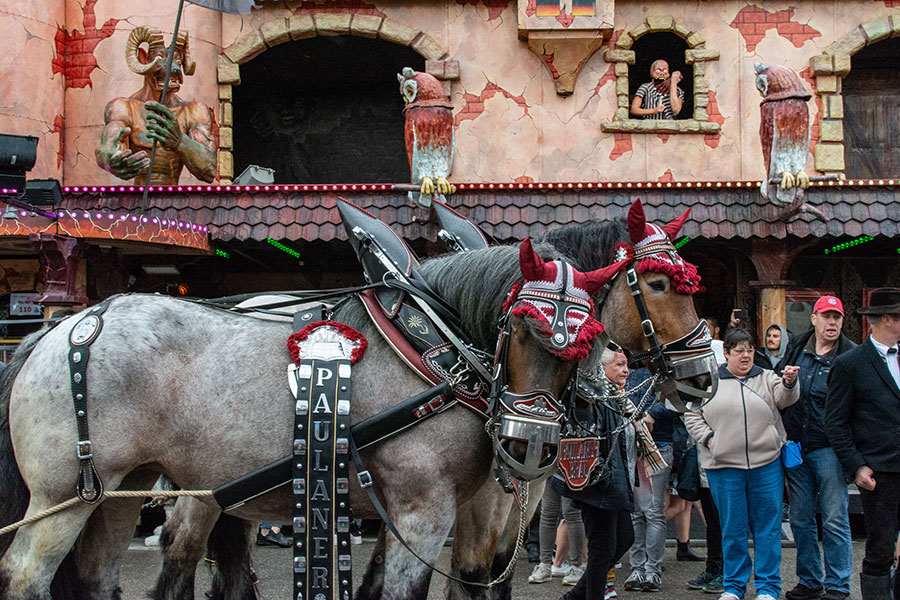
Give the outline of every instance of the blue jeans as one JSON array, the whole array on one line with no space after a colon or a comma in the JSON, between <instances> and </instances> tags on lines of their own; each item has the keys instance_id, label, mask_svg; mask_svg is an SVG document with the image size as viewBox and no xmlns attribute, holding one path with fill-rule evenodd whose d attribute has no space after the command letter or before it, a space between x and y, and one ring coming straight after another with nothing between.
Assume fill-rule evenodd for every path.
<instances>
[{"instance_id":1,"label":"blue jeans","mask_svg":"<svg viewBox=\"0 0 900 600\"><path fill-rule=\"evenodd\" d=\"M848 514L848 487L840 464L832 448L824 448L805 453L803 464L787 471L788 490L790 494L789 517L797 552L796 572L800 583L812 589L824 588L849 593L853 561L850 528ZM823 535L822 546L825 569L823 581L822 557L819 550L816 511L817 503L822 516Z\"/></svg>"},{"instance_id":2,"label":"blue jeans","mask_svg":"<svg viewBox=\"0 0 900 600\"><path fill-rule=\"evenodd\" d=\"M783 468L779 458L767 465L749 470L732 468L710 469L706 471L711 491L721 520L723 555L723 590L744 598L752 567L757 595L766 594L779 599L781 592L780 564L781 560L781 519L783 496ZM751 563L747 537L752 529L754 543L754 559Z\"/></svg>"}]
</instances>

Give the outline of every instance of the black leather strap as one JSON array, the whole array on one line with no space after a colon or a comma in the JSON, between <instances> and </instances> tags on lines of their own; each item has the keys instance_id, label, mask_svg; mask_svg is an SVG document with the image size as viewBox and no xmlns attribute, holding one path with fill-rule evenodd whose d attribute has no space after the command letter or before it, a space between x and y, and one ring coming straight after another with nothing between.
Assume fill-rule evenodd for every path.
<instances>
[{"instance_id":1,"label":"black leather strap","mask_svg":"<svg viewBox=\"0 0 900 600\"><path fill-rule=\"evenodd\" d=\"M87 368L90 356L90 347L99 335L103 325L102 315L108 307L112 297L87 310L85 315L79 320L70 332L68 360L70 372L71 389L78 433L76 451L79 462L79 473L76 485L76 492L80 499L87 503L97 503L103 496L103 484L93 462L93 449L89 434L88 413Z\"/></svg>"}]
</instances>

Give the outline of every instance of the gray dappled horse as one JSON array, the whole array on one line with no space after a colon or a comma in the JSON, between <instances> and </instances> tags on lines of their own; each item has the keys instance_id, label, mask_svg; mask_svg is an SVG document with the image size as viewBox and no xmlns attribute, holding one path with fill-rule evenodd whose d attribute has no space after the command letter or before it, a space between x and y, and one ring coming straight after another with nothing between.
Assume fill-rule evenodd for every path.
<instances>
[{"instance_id":1,"label":"gray dappled horse","mask_svg":"<svg viewBox=\"0 0 900 600\"><path fill-rule=\"evenodd\" d=\"M452 572L463 580L486 583L506 569L515 548L518 513L511 498L492 478L488 478L475 495L457 508L452 555ZM616 262L615 246L623 242L638 244L644 239L646 225L638 202L630 211L628 228L623 220L595 222L566 226L550 231L536 248L544 259L565 258L581 271L593 271ZM211 528L220 511L196 500L185 498L178 501L174 514L164 528L165 563L154 598L165 599L178 597L172 590L192 584L196 565L206 547L205 529L196 525L198 521ZM691 291L675 283L680 274L668 275L661 269L643 271L638 278L641 291L656 332L664 345L690 335L700 323L693 306ZM209 546L218 561L213 587L215 598L243 599L255 597L248 575L250 529L244 531L239 523L228 520L215 527ZM613 341L634 352L648 349L650 343L642 332L640 316L624 276L613 280L604 302L597 304L602 322ZM384 563L378 558L384 556L386 539L383 530L357 598L380 598L384 576ZM451 600L508 598L511 590L508 581L489 590L448 580L447 595ZM663 227L670 240L675 239L683 217ZM532 485L530 496L532 513L541 495L541 484ZM693 385L701 389L709 386L709 379L699 375ZM662 366L648 361L654 371Z\"/></svg>"},{"instance_id":2,"label":"gray dappled horse","mask_svg":"<svg viewBox=\"0 0 900 600\"><path fill-rule=\"evenodd\" d=\"M148 489L162 473L183 489L208 490L283 457L291 447L291 427L277 425L291 422L294 402L284 380L290 357L285 343L291 329L283 323L261 321L199 304L159 296L133 295L113 298L103 315L103 327L93 344L86 373L93 458L106 489ZM77 315L25 339L3 377L0 394L0 525L43 511L72 497L77 471L75 419L68 359L70 333L82 317ZM458 508L488 480L493 453L481 416L470 410L454 408L362 453L395 526L427 561L435 561L452 525ZM118 560L132 533L140 501L113 499L98 505L82 503L25 526L0 540L0 597L12 600L42 600L62 598L118 598ZM432 289L461 315L464 332L475 348L494 354L502 306L514 282L521 279L516 247L498 247L426 261L419 270ZM366 356L353 368L351 420L358 423L427 388L375 331L359 301L342 303L332 318L355 328L370 341ZM516 316L509 321L508 384L512 394L543 390L559 398L577 363L551 354L545 326ZM432 572L389 538L378 588L383 598L414 599L425 597ZM285 486L235 509L232 514L247 521L289 522L291 498ZM353 483L349 497L357 518L377 518L363 490ZM207 535L213 522L195 523ZM78 539L77 553L69 554Z\"/></svg>"}]
</instances>

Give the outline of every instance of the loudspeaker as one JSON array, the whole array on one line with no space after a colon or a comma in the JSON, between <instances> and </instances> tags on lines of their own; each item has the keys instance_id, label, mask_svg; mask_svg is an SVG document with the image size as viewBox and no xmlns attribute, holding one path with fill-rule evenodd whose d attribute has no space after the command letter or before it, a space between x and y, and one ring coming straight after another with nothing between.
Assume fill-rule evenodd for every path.
<instances>
[{"instance_id":1,"label":"loudspeaker","mask_svg":"<svg viewBox=\"0 0 900 600\"><path fill-rule=\"evenodd\" d=\"M55 179L30 179L26 183L24 200L33 205L55 206L60 204L62 200L62 194L59 182Z\"/></svg>"},{"instance_id":2,"label":"loudspeaker","mask_svg":"<svg viewBox=\"0 0 900 600\"><path fill-rule=\"evenodd\" d=\"M0 134L0 171L7 173L23 173L30 170L36 162L36 151L38 143L38 138L33 136L20 136L8 134Z\"/></svg>"}]
</instances>

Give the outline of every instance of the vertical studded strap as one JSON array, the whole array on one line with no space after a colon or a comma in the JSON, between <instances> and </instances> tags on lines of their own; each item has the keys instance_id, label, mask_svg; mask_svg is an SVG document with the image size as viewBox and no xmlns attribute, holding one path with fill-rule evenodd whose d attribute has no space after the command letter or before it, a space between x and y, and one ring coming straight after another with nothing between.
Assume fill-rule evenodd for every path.
<instances>
[{"instance_id":1,"label":"vertical studded strap","mask_svg":"<svg viewBox=\"0 0 900 600\"><path fill-rule=\"evenodd\" d=\"M71 389L78 433L76 451L79 462L79 473L76 485L76 491L79 498L86 503L97 503L103 496L103 485L94 465L92 443L89 436L88 413L87 365L89 361L91 345L98 337L103 325L102 315L110 305L110 298L87 310L85 314L70 331L68 360L70 372Z\"/></svg>"},{"instance_id":2,"label":"vertical studded strap","mask_svg":"<svg viewBox=\"0 0 900 600\"><path fill-rule=\"evenodd\" d=\"M351 364L349 359L325 360L304 357L296 369L295 431L292 463L294 503L293 533L294 561L294 599L299 600L349 600L352 596L352 581L350 543L349 473L350 389Z\"/></svg>"}]
</instances>

